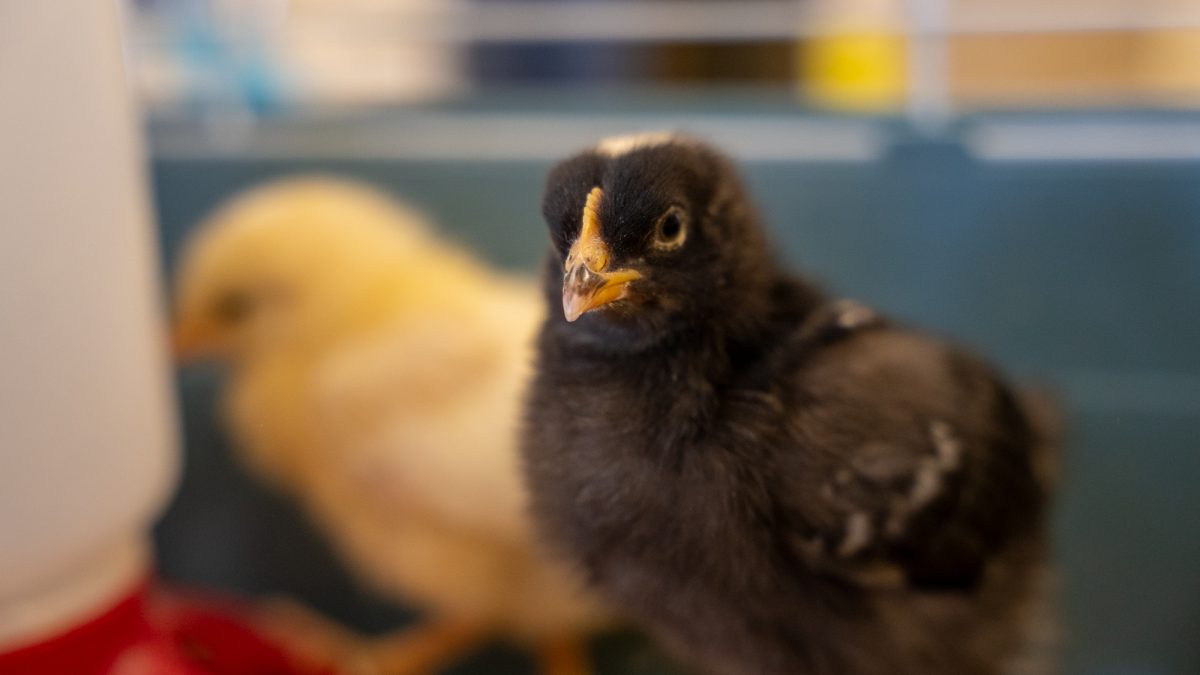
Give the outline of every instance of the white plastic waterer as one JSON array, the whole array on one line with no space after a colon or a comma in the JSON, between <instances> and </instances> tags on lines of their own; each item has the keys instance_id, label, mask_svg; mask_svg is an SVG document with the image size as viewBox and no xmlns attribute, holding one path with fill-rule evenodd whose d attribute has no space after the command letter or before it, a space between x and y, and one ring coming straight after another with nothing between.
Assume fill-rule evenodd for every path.
<instances>
[{"instance_id":1,"label":"white plastic waterer","mask_svg":"<svg viewBox=\"0 0 1200 675\"><path fill-rule=\"evenodd\" d=\"M178 457L165 346L141 143L123 63L116 1L7 2L0 25L0 406L0 652L38 640L85 620L127 593L150 573L149 528L174 486Z\"/></svg>"}]
</instances>

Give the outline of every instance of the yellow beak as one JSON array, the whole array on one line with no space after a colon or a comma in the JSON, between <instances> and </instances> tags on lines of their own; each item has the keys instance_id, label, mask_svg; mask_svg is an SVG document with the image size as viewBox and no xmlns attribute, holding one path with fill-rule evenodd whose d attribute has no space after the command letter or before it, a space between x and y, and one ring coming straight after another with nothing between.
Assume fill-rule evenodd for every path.
<instances>
[{"instance_id":1,"label":"yellow beak","mask_svg":"<svg viewBox=\"0 0 1200 675\"><path fill-rule=\"evenodd\" d=\"M642 276L636 270L624 269L609 271L610 253L600 234L598 210L602 194L601 187L594 187L589 194L584 208L580 235L569 250L564 266L563 295L563 308L566 321L573 322L587 312L627 297L629 285Z\"/></svg>"},{"instance_id":2,"label":"yellow beak","mask_svg":"<svg viewBox=\"0 0 1200 675\"><path fill-rule=\"evenodd\" d=\"M193 327L179 323L175 324L171 333L171 346L172 354L178 364L186 364L205 359L213 355L216 351L215 342L211 337Z\"/></svg>"}]
</instances>

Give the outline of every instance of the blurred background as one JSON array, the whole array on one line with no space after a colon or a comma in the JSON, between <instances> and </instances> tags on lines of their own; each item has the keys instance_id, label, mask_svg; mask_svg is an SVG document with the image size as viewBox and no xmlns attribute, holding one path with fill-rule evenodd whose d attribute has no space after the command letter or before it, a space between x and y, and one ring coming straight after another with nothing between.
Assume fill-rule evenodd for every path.
<instances>
[{"instance_id":1,"label":"blurred background","mask_svg":"<svg viewBox=\"0 0 1200 675\"><path fill-rule=\"evenodd\" d=\"M1066 672L1072 675L1183 675L1200 670L1200 300L1200 0L619 0L212 0L135 0L128 5L127 50L142 97L165 273L169 274L187 231L231 195L270 178L311 170L361 178L429 212L448 236L501 267L531 274L546 245L538 207L544 173L555 160L608 134L657 129L681 129L712 141L739 160L782 254L836 291L973 344L1020 378L1051 383L1063 396L1071 414L1071 445L1054 538L1062 576ZM156 534L164 577L255 594L290 594L361 630L382 631L411 616L358 588L290 503L245 478L221 432L214 402L220 371L190 368L179 376L187 448L182 487ZM665 667L641 642L612 638L597 647L603 672L654 673ZM495 646L452 673L527 673L527 656Z\"/></svg>"}]
</instances>

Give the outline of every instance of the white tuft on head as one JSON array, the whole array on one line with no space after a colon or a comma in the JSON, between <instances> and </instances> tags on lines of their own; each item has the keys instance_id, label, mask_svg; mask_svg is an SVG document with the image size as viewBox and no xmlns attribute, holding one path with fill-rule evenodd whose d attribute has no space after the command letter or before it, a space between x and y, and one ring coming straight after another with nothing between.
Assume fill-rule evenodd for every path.
<instances>
[{"instance_id":1,"label":"white tuft on head","mask_svg":"<svg viewBox=\"0 0 1200 675\"><path fill-rule=\"evenodd\" d=\"M839 328L848 331L854 330L868 325L875 321L877 317L872 310L852 300L840 300L835 305L837 314L836 321Z\"/></svg>"},{"instance_id":2,"label":"white tuft on head","mask_svg":"<svg viewBox=\"0 0 1200 675\"><path fill-rule=\"evenodd\" d=\"M658 132L649 132L610 137L599 142L595 147L595 151L599 154L614 158L621 156L637 149L657 146L667 144L679 140L679 135L673 132L660 131Z\"/></svg>"}]
</instances>

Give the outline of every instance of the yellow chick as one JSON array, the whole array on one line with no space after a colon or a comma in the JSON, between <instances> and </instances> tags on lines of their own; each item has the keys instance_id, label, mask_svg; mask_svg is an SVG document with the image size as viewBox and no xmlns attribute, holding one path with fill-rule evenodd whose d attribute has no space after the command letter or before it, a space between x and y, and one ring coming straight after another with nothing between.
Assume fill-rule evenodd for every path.
<instances>
[{"instance_id":1,"label":"yellow chick","mask_svg":"<svg viewBox=\"0 0 1200 675\"><path fill-rule=\"evenodd\" d=\"M527 516L517 448L523 391L531 374L533 336L541 320L543 303L532 282L504 277L434 236L422 218L372 189L344 181L313 177L290 179L253 190L221 209L192 236L185 251L176 285L176 350L183 357L211 356L229 363L230 377L223 401L224 417L251 468L296 498L362 580L385 596L425 610L430 618L396 638L373 643L354 657L383 673L426 673L494 636L511 637L535 649L545 674L577 675L588 671L582 638L607 623L606 613L569 568L541 549Z\"/></svg>"}]
</instances>

